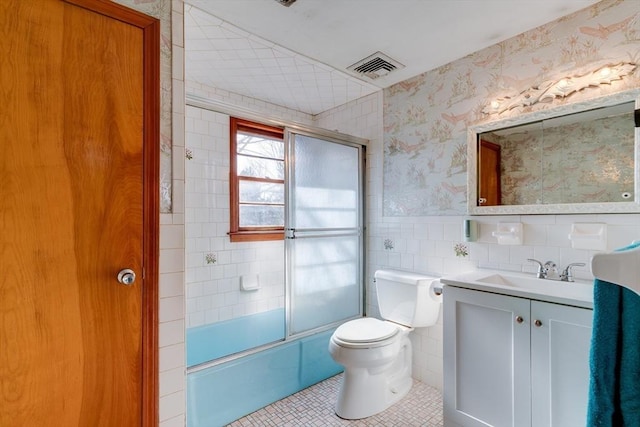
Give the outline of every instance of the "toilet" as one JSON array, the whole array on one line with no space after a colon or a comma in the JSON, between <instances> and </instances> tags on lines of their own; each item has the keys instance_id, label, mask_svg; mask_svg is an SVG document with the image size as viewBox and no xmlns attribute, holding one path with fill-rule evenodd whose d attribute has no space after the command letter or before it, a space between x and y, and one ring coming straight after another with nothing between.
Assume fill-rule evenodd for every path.
<instances>
[{"instance_id":1,"label":"toilet","mask_svg":"<svg viewBox=\"0 0 640 427\"><path fill-rule=\"evenodd\" d=\"M338 416L345 419L357 419L369 417L383 411L403 398L411 389L413 381L411 376L412 350L409 333L413 328L433 326L437 321L441 305L441 296L434 293L434 287L440 287L438 278L396 270L378 270L374 275L380 313L382 320L371 317L365 317L349 321L339 326L330 338L329 351L333 359L344 367L344 375L335 410Z\"/></svg>"}]
</instances>

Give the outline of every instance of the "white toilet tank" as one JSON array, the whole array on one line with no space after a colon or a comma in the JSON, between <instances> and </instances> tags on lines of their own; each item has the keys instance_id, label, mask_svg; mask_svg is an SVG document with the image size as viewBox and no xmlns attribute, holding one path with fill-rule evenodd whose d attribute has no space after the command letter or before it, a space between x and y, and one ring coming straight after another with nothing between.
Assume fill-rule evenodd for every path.
<instances>
[{"instance_id":1,"label":"white toilet tank","mask_svg":"<svg viewBox=\"0 0 640 427\"><path fill-rule=\"evenodd\" d=\"M443 297L434 293L434 286L441 286L438 278L421 274L394 270L378 270L374 274L380 314L382 318L409 327L426 327L434 325L437 321Z\"/></svg>"}]
</instances>

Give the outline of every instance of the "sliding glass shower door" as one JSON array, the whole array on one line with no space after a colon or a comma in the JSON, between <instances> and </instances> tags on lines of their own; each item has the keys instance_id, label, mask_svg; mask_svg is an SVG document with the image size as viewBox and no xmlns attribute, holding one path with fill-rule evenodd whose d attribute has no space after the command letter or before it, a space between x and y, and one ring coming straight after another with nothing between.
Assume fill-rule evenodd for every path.
<instances>
[{"instance_id":1,"label":"sliding glass shower door","mask_svg":"<svg viewBox=\"0 0 640 427\"><path fill-rule=\"evenodd\" d=\"M288 298L287 311L289 336L335 324L363 314L363 146L295 131L288 130L286 135L288 164L287 176L285 235L286 278Z\"/></svg>"}]
</instances>

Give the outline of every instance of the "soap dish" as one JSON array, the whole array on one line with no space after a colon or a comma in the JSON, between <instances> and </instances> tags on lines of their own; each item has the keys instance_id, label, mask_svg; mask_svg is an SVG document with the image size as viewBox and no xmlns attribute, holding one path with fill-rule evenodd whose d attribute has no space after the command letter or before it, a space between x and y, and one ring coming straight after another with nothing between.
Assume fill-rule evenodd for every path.
<instances>
[{"instance_id":1,"label":"soap dish","mask_svg":"<svg viewBox=\"0 0 640 427\"><path fill-rule=\"evenodd\" d=\"M576 249L599 250L605 250L607 241L607 227L605 223L577 223L572 224L571 231L568 237L571 242L571 247Z\"/></svg>"}]
</instances>

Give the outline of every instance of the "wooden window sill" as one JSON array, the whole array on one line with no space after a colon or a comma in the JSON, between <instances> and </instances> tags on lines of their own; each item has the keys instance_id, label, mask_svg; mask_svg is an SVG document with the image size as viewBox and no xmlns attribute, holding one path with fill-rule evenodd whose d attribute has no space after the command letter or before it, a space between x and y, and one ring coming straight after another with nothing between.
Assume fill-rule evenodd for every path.
<instances>
[{"instance_id":1,"label":"wooden window sill","mask_svg":"<svg viewBox=\"0 0 640 427\"><path fill-rule=\"evenodd\" d=\"M267 241L284 240L284 231L244 231L242 232L235 232L229 233L231 243L232 242L240 242L263 241Z\"/></svg>"}]
</instances>

